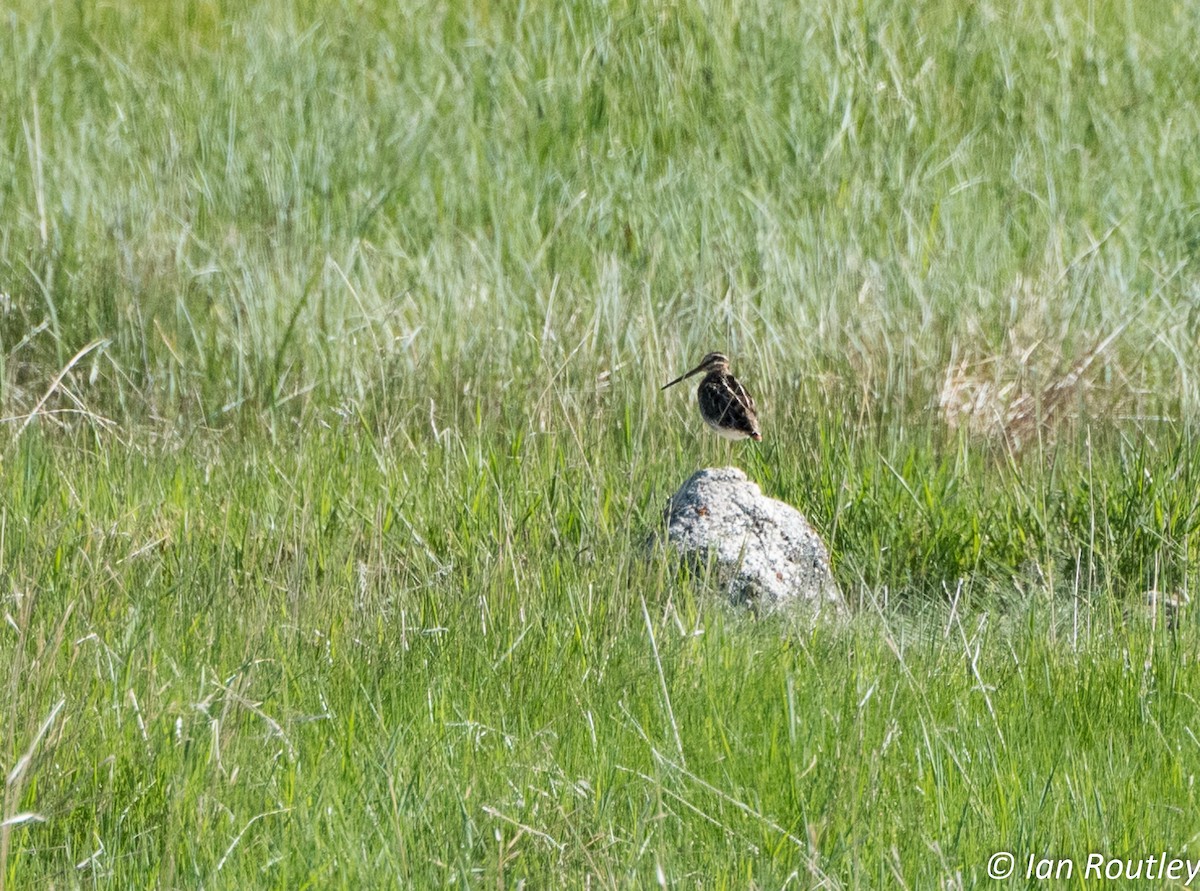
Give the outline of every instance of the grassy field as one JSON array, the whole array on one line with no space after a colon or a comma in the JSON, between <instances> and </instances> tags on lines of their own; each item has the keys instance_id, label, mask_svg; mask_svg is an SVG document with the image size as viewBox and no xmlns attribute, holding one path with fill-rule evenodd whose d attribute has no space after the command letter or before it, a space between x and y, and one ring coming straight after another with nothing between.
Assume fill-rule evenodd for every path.
<instances>
[{"instance_id":1,"label":"grassy field","mask_svg":"<svg viewBox=\"0 0 1200 891\"><path fill-rule=\"evenodd\" d=\"M0 888L694 887L699 888L1028 887L1027 858L1075 858L1077 888L1086 857L1200 856L1200 630L1192 612L1148 611L1144 591L1185 596L1196 584L1200 542L1200 105L1200 13L1185 3L1022 2L550 2L14 3L0 17L0 655L9 670L0 692ZM740 613L651 546L667 496L697 467L731 462L808 515L827 539L853 618L820 624ZM761 405L765 442L730 448L703 433L690 394L657 389L713 348L724 350ZM994 851L1016 855L1017 877L996 883L985 870Z\"/></svg>"}]
</instances>

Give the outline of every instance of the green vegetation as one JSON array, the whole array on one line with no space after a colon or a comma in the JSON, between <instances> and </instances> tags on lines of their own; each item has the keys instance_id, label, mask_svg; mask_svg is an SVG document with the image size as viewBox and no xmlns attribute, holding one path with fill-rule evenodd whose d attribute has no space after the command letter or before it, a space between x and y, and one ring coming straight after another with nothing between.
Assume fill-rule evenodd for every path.
<instances>
[{"instance_id":1,"label":"green vegetation","mask_svg":"<svg viewBox=\"0 0 1200 891\"><path fill-rule=\"evenodd\" d=\"M992 851L1049 857L1198 855L1199 632L1191 610L1148 612L1144 591L1185 594L1197 584L1200 324L1200 14L1187 4L815 2L578 3L14 2L0 23L0 658L10 668L0 701L0 887L332 888L469 886L984 887ZM695 467L733 461L824 532L855 616L842 624L752 618L646 547L667 497ZM765 443L731 448L705 437L689 396L657 388L711 349L723 349L760 403Z\"/></svg>"}]
</instances>

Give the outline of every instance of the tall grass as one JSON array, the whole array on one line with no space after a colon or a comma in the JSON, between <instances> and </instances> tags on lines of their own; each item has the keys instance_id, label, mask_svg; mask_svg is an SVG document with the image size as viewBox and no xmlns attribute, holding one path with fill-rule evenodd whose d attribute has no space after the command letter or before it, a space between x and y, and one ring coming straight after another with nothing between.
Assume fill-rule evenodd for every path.
<instances>
[{"instance_id":1,"label":"tall grass","mask_svg":"<svg viewBox=\"0 0 1200 891\"><path fill-rule=\"evenodd\" d=\"M518 885L758 887L963 887L985 884L987 856L1195 855L1196 627L1190 611L1146 610L1146 590L1185 597L1196 584L1197 180L1188 158L1200 135L1198 17L1183 5L864 3L510 4L39 4L17 1L0 26L0 658L11 668L0 706L0 886L327 887ZM757 620L719 602L708 579L685 575L653 542L665 499L696 466L731 462L807 514L824 534L855 618L842 625ZM701 437L689 398L657 387L712 347L727 351L763 409L763 448L734 450Z\"/></svg>"},{"instance_id":2,"label":"tall grass","mask_svg":"<svg viewBox=\"0 0 1200 891\"><path fill-rule=\"evenodd\" d=\"M950 359L984 360L1044 346L1044 362L1076 356L1111 332L1124 331L1095 372L1147 413L1194 398L1187 360L1195 341L1195 178L1184 158L1197 135L1195 19L1185 8L1028 3L1010 7L875 3L852 11L839 5L697 4L659 10L632 3L439 8L365 4L251 4L238 11L197 3L156 11L139 4L23 6L9 15L5 35L4 203L7 353L41 324L47 326L8 359L5 403L26 406L25 363L52 368L95 339L107 345L87 363L88 405L211 418L229 406L357 395L413 376L425 392L454 369L459 379L545 375L533 356L557 364L660 370L718 340L764 369L764 385L790 392L796 377L832 372L881 403L920 403L939 387Z\"/></svg>"}]
</instances>

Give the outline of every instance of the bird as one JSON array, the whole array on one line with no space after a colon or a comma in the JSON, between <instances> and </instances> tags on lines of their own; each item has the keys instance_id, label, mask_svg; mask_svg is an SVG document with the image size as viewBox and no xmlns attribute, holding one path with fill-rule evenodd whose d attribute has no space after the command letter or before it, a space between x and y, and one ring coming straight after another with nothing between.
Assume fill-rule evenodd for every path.
<instances>
[{"instance_id":1,"label":"bird","mask_svg":"<svg viewBox=\"0 0 1200 891\"><path fill-rule=\"evenodd\" d=\"M762 438L753 399L742 384L729 372L730 363L727 356L718 352L709 352L696 367L663 386L664 390L700 372L706 372L697 389L697 397L702 418L711 429L723 438L734 441L749 438L760 442Z\"/></svg>"}]
</instances>

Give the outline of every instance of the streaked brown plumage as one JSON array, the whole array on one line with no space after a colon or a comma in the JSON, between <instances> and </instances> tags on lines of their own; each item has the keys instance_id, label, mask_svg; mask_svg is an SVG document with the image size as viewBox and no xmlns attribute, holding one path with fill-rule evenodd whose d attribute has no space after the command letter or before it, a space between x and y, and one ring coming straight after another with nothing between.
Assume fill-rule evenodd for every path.
<instances>
[{"instance_id":1,"label":"streaked brown plumage","mask_svg":"<svg viewBox=\"0 0 1200 891\"><path fill-rule=\"evenodd\" d=\"M724 354L713 352L706 355L697 367L662 387L664 389L701 372L706 372L698 387L697 394L700 411L705 423L719 435L726 439L737 440L748 438L761 441L761 435L753 399L746 390L729 371L729 360Z\"/></svg>"}]
</instances>

